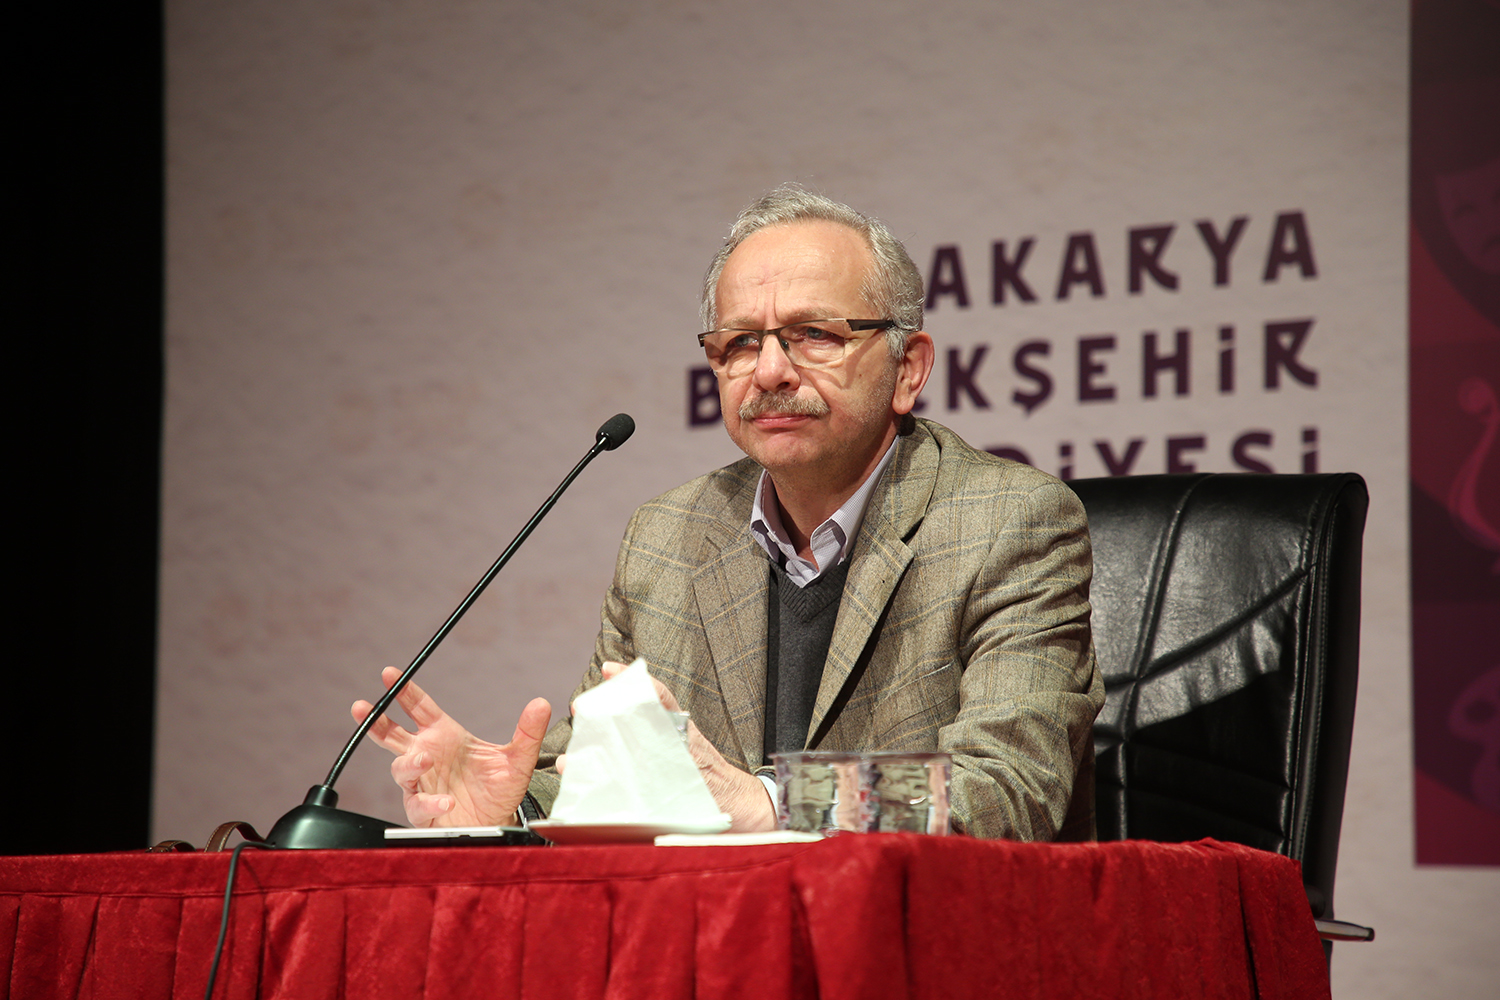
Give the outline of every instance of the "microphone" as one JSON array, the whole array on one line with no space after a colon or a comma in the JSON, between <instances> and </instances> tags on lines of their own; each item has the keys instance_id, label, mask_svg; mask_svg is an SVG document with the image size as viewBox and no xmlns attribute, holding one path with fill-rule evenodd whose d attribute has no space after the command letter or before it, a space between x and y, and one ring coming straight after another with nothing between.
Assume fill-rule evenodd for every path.
<instances>
[{"instance_id":1,"label":"microphone","mask_svg":"<svg viewBox=\"0 0 1500 1000\"><path fill-rule=\"evenodd\" d=\"M596 440L603 450L612 451L628 440L635 430L635 423L629 415L624 413L619 413L607 420L598 430Z\"/></svg>"},{"instance_id":2,"label":"microphone","mask_svg":"<svg viewBox=\"0 0 1500 1000\"><path fill-rule=\"evenodd\" d=\"M635 422L628 414L618 413L600 426L593 446L543 504L386 693L374 705L371 711L356 729L323 782L310 788L303 802L278 820L264 841L277 848L385 847L384 830L399 826L384 820L337 809L338 796L333 787L357 746L423 664L582 471L600 452L618 448L635 432Z\"/></svg>"}]
</instances>

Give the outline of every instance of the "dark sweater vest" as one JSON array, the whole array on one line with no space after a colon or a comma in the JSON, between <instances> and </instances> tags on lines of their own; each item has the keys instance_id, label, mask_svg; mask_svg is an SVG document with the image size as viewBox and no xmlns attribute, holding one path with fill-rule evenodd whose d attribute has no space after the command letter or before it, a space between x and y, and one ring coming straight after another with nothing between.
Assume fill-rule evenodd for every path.
<instances>
[{"instance_id":1,"label":"dark sweater vest","mask_svg":"<svg viewBox=\"0 0 1500 1000\"><path fill-rule=\"evenodd\" d=\"M808 729L851 561L846 560L807 587L798 587L780 566L773 563L767 616L768 626L765 729L763 739L765 753L805 750Z\"/></svg>"}]
</instances>

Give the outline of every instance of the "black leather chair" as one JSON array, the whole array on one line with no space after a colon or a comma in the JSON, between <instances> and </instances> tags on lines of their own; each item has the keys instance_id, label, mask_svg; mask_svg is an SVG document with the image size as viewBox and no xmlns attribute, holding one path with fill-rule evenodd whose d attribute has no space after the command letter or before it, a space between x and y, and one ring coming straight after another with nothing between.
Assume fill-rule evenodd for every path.
<instances>
[{"instance_id":1,"label":"black leather chair","mask_svg":"<svg viewBox=\"0 0 1500 1000\"><path fill-rule=\"evenodd\" d=\"M1369 939L1374 931L1330 920L1357 683L1362 534L1369 496L1359 475L1193 474L1091 479L1070 482L1087 509L1096 562L1092 597L1095 645L1108 699L1094 726L1098 838L1181 841L1210 837L1277 852L1300 860L1313 913L1326 939Z\"/></svg>"}]
</instances>

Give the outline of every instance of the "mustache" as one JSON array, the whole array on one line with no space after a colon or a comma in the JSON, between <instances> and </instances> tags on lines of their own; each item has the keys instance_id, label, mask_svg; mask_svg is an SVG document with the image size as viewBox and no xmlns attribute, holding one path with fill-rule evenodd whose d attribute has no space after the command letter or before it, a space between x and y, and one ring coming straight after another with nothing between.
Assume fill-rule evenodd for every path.
<instances>
[{"instance_id":1,"label":"mustache","mask_svg":"<svg viewBox=\"0 0 1500 1000\"><path fill-rule=\"evenodd\" d=\"M776 391L778 392L761 393L744 401L738 409L739 419L748 421L769 413L818 417L826 416L829 412L829 405L818 396L802 397L794 392Z\"/></svg>"}]
</instances>

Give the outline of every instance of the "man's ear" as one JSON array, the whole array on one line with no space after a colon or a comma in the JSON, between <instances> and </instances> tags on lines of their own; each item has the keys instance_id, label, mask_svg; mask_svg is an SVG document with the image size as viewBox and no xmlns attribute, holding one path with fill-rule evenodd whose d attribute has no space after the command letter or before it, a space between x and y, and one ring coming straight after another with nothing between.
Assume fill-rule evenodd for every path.
<instances>
[{"instance_id":1,"label":"man's ear","mask_svg":"<svg viewBox=\"0 0 1500 1000\"><path fill-rule=\"evenodd\" d=\"M935 361L935 348L931 336L924 331L917 331L908 336L905 353L897 365L897 377L892 406L896 413L904 415L911 412L933 368Z\"/></svg>"}]
</instances>

